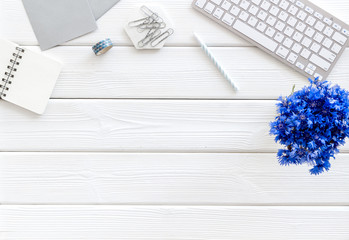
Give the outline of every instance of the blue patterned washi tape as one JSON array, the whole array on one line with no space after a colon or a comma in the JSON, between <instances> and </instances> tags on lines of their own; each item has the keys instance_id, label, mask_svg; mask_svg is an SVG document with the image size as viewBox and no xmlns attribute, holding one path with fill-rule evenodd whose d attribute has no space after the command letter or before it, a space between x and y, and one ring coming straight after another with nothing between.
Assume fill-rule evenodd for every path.
<instances>
[{"instance_id":1,"label":"blue patterned washi tape","mask_svg":"<svg viewBox=\"0 0 349 240\"><path fill-rule=\"evenodd\" d=\"M113 45L112 41L108 38L99 42L95 45L92 48L96 56L102 55L103 54L110 50L113 46Z\"/></svg>"}]
</instances>

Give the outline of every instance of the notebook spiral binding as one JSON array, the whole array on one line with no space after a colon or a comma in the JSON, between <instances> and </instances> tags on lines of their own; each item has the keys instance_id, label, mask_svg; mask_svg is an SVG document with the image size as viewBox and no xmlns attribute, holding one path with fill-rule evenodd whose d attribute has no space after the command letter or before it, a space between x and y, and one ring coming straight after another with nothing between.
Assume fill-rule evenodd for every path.
<instances>
[{"instance_id":1,"label":"notebook spiral binding","mask_svg":"<svg viewBox=\"0 0 349 240\"><path fill-rule=\"evenodd\" d=\"M17 66L20 65L20 60L21 60L23 56L21 54L25 52L25 50L19 47L16 47L17 52L13 53L8 66L7 65L7 70L4 75L0 83L0 98L6 97L7 90L8 92L11 84L12 84L12 80L14 77L14 75L17 70Z\"/></svg>"}]
</instances>

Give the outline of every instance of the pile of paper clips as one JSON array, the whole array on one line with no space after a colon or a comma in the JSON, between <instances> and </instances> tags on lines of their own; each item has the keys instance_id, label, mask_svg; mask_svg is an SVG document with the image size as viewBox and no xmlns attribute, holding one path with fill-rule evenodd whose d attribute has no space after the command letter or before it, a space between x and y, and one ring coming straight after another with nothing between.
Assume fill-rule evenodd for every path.
<instances>
[{"instance_id":1,"label":"pile of paper clips","mask_svg":"<svg viewBox=\"0 0 349 240\"><path fill-rule=\"evenodd\" d=\"M138 33L142 34L146 31L145 37L138 42L138 47L143 48L148 45L152 47L156 47L163 42L173 34L174 30L170 28L166 30L166 24L162 18L156 13L152 11L146 6L141 6L141 10L145 15L146 17L133 21L128 23L128 26L132 28L137 28Z\"/></svg>"}]
</instances>

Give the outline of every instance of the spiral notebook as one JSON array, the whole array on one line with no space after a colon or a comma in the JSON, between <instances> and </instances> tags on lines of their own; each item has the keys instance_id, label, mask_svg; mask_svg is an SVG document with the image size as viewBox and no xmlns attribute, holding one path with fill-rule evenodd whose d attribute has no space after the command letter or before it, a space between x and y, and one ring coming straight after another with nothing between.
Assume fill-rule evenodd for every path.
<instances>
[{"instance_id":1,"label":"spiral notebook","mask_svg":"<svg viewBox=\"0 0 349 240\"><path fill-rule=\"evenodd\" d=\"M0 89L0 98L7 101L38 114L42 114L44 112L56 82L59 76L63 64L44 55L25 48L20 47L16 44L0 38L0 72L1 76Z\"/></svg>"}]
</instances>

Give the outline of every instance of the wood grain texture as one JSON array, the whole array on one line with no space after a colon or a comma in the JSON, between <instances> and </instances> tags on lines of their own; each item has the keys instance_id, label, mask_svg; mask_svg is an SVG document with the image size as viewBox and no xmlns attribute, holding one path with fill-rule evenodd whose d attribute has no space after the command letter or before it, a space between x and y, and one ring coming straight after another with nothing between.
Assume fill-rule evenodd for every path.
<instances>
[{"instance_id":1,"label":"wood grain texture","mask_svg":"<svg viewBox=\"0 0 349 240\"><path fill-rule=\"evenodd\" d=\"M174 1L168 0L152 0L152 4L161 4L166 9L175 25L175 35L169 39L167 46L198 46L192 35L193 31L197 31L210 46L247 46L248 44L227 30L217 25L191 8L191 4L192 0L178 0ZM98 21L98 30L69 42L65 45L91 45L107 37L109 37L119 45L132 45L124 31L123 27L128 21L133 10L138 6L151 3L148 1L144 0L122 0L111 10ZM22 5L21 0L0 0L0 7L1 11L0 20L1 37L12 40L24 45L37 45L36 39ZM349 17L347 13L349 9L349 2L345 0L334 0L330 1L324 0L315 0L316 4L332 13L337 17L346 22L349 22Z\"/></svg>"},{"instance_id":2,"label":"wood grain texture","mask_svg":"<svg viewBox=\"0 0 349 240\"><path fill-rule=\"evenodd\" d=\"M76 239L93 240L97 239L154 240L172 239L181 240L189 239L212 240L216 239L227 240L236 239L247 240L254 239L277 240L312 239L327 240L347 240L349 233L349 207L196 207L192 206L174 207L149 206L145 207L137 206L24 206L0 206L0 217L2 228L1 234L3 240L49 240Z\"/></svg>"},{"instance_id":3,"label":"wood grain texture","mask_svg":"<svg viewBox=\"0 0 349 240\"><path fill-rule=\"evenodd\" d=\"M138 51L130 47L124 47L114 48L102 57L95 57L89 47L58 47L47 52L64 63L64 68L53 94L52 98L156 98L215 99L277 99L281 94L285 96L290 94L293 84L299 89L308 84L307 79L287 66L274 59L256 48L215 48L211 49L219 61L240 87L240 91L235 92L204 54L201 49L189 47L181 48L165 48L160 51ZM349 74L349 50L344 53L328 80L348 89L349 85L347 78ZM38 47L30 47L34 50L39 50Z\"/></svg>"},{"instance_id":4,"label":"wood grain texture","mask_svg":"<svg viewBox=\"0 0 349 240\"><path fill-rule=\"evenodd\" d=\"M307 171L309 167L304 166L290 167L282 167L278 165L275 154L149 154L65 153L0 153L0 203L5 204L116 204L185 205L349 205L349 154L342 154L333 162L331 171L318 177L310 176Z\"/></svg>"},{"instance_id":5,"label":"wood grain texture","mask_svg":"<svg viewBox=\"0 0 349 240\"><path fill-rule=\"evenodd\" d=\"M220 100L215 101L203 100L194 101L176 100L51 100L45 115L39 116L18 108L4 101L0 101L0 124L7 127L0 129L0 151L125 151L148 152L268 152L275 152L277 147L269 133L269 122L273 119L276 112L273 101L242 101Z\"/></svg>"}]
</instances>

